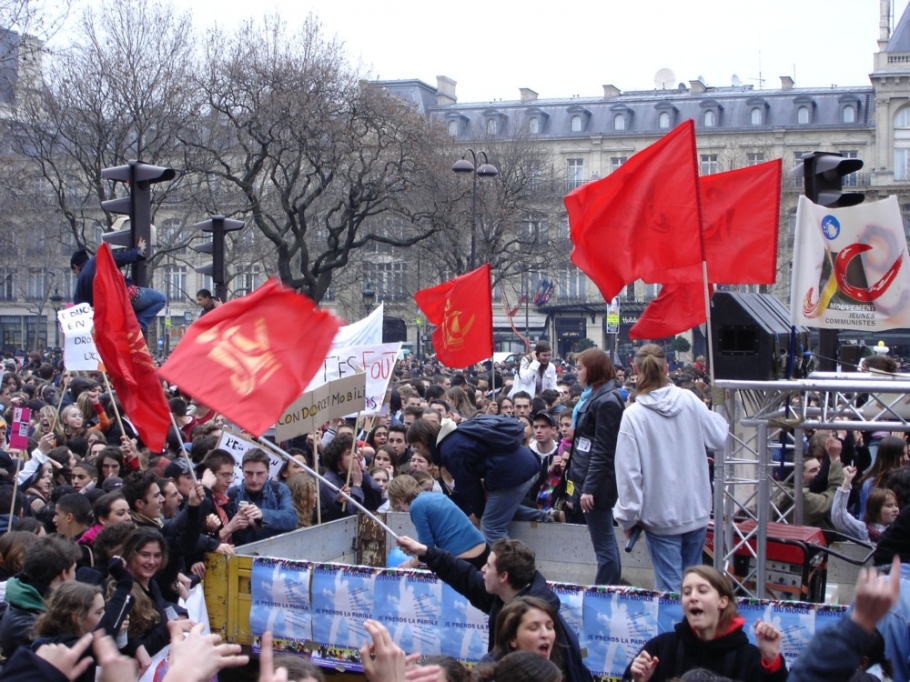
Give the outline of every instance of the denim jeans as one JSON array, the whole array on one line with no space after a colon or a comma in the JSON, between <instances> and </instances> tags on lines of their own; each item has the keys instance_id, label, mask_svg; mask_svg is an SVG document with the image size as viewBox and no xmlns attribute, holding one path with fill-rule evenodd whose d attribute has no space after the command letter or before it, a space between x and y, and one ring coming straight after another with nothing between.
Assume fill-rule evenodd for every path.
<instances>
[{"instance_id":1,"label":"denim jeans","mask_svg":"<svg viewBox=\"0 0 910 682\"><path fill-rule=\"evenodd\" d=\"M603 585L619 585L621 577L621 563L619 549L616 540L611 509L596 509L585 514L585 518L597 560L597 571L594 584Z\"/></svg>"},{"instance_id":2,"label":"denim jeans","mask_svg":"<svg viewBox=\"0 0 910 682\"><path fill-rule=\"evenodd\" d=\"M515 487L493 491L489 490L481 522L481 531L490 546L498 539L508 537L507 526L513 520L542 522L547 520L548 515L546 511L526 507L521 504L523 499L539 479L536 473L527 482Z\"/></svg>"},{"instance_id":3,"label":"denim jeans","mask_svg":"<svg viewBox=\"0 0 910 682\"><path fill-rule=\"evenodd\" d=\"M691 566L703 564L703 553L707 529L703 528L678 535L658 535L645 531L648 549L655 576L655 590L681 591L682 581L684 571Z\"/></svg>"},{"instance_id":4,"label":"denim jeans","mask_svg":"<svg viewBox=\"0 0 910 682\"><path fill-rule=\"evenodd\" d=\"M157 314L166 305L166 299L165 295L155 289L139 287L138 291L138 295L136 299L132 301L132 307L136 315L140 326L143 332L147 332L149 324L154 320Z\"/></svg>"}]
</instances>

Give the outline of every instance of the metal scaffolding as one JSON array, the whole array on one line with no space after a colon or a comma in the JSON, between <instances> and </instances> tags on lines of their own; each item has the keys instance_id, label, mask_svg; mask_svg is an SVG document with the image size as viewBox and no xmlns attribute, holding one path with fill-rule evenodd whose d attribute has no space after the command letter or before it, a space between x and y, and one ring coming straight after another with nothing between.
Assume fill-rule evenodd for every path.
<instances>
[{"instance_id":1,"label":"metal scaffolding","mask_svg":"<svg viewBox=\"0 0 910 682\"><path fill-rule=\"evenodd\" d=\"M828 373L815 373L806 379L787 381L716 381L714 407L726 416L730 424L730 433L723 455L715 459L714 500L714 567L729 574L738 589L756 598L768 597L767 534L769 522L788 523L787 515L772 500L792 502L792 523L799 526L803 520L802 477L804 431L825 429L910 432L910 381L904 376ZM736 555L750 557L750 570L744 575L734 575L731 569Z\"/></svg>"}]
</instances>

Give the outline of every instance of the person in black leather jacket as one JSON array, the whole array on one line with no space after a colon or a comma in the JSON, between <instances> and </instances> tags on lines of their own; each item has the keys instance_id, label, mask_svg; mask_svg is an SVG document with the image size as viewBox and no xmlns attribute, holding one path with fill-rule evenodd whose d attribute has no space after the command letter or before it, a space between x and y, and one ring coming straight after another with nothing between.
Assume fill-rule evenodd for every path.
<instances>
[{"instance_id":1,"label":"person in black leather jacket","mask_svg":"<svg viewBox=\"0 0 910 682\"><path fill-rule=\"evenodd\" d=\"M624 403L614 383L615 371L612 363L606 353L600 349L590 348L581 353L576 360L578 381L585 389L573 412L573 444L568 469L568 484L573 488L570 503L574 508L573 520L587 524L598 563L595 584L606 585L619 585L621 577L621 563L613 525L612 509L618 499L615 471L616 442L624 408Z\"/></svg>"}]
</instances>

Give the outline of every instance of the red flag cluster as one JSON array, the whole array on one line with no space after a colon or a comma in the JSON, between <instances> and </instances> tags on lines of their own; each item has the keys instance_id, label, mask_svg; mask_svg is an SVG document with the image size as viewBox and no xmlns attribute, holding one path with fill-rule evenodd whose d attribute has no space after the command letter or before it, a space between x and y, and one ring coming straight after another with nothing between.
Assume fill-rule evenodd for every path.
<instances>
[{"instance_id":1,"label":"red flag cluster","mask_svg":"<svg viewBox=\"0 0 910 682\"><path fill-rule=\"evenodd\" d=\"M96 254L96 273L93 286L95 343L120 402L143 442L154 454L162 451L170 425L170 409L155 372L155 368L128 296L125 282L115 263L109 246L105 242Z\"/></svg>"},{"instance_id":2,"label":"red flag cluster","mask_svg":"<svg viewBox=\"0 0 910 682\"><path fill-rule=\"evenodd\" d=\"M705 321L703 262L707 264L708 282L728 284L767 284L775 281L781 174L781 160L729 172L698 178L694 126L690 119L657 142L634 156L609 176L576 189L565 198L574 246L571 260L595 282L607 302L636 279L665 285L629 333L632 338L664 338L688 329Z\"/></svg>"},{"instance_id":3,"label":"red flag cluster","mask_svg":"<svg viewBox=\"0 0 910 682\"><path fill-rule=\"evenodd\" d=\"M311 300L272 279L249 295L219 306L192 325L166 363L159 371L159 375L258 437L279 418L287 406L300 397L323 362L340 325L334 316L317 308Z\"/></svg>"},{"instance_id":4,"label":"red flag cluster","mask_svg":"<svg viewBox=\"0 0 910 682\"><path fill-rule=\"evenodd\" d=\"M492 303L490 265L487 264L477 269L431 288L418 291L415 296L416 302L426 316L429 323L437 326L432 336L439 361L449 367L467 367L493 355Z\"/></svg>"}]
</instances>

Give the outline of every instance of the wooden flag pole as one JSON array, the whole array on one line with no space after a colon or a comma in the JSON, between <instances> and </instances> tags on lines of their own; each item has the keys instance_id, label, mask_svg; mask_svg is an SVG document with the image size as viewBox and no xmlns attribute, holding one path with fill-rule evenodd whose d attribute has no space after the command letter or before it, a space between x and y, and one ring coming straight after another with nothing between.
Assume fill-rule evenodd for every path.
<instances>
[{"instance_id":1,"label":"wooden flag pole","mask_svg":"<svg viewBox=\"0 0 910 682\"><path fill-rule=\"evenodd\" d=\"M115 395L110 385L107 372L102 373L107 391L111 398L111 404L122 436L127 436L117 404Z\"/></svg>"},{"instance_id":2,"label":"wooden flag pole","mask_svg":"<svg viewBox=\"0 0 910 682\"><path fill-rule=\"evenodd\" d=\"M12 528L13 520L15 516L15 503L17 498L19 483L18 478L21 460L18 456L16 459L16 468L14 478L14 482L8 523L7 532L11 532Z\"/></svg>"},{"instance_id":3,"label":"wooden flag pole","mask_svg":"<svg viewBox=\"0 0 910 682\"><path fill-rule=\"evenodd\" d=\"M318 431L314 429L313 434L313 443L314 467L318 472L319 466L319 453L318 449L319 435ZM321 514L321 500L319 499L318 482L317 485L317 503L316 507L317 515L317 525L321 525L322 521ZM303 465L297 462L298 465L320 478L314 471ZM282 450L281 453L286 454Z\"/></svg>"},{"instance_id":4,"label":"wooden flag pole","mask_svg":"<svg viewBox=\"0 0 910 682\"><path fill-rule=\"evenodd\" d=\"M349 488L351 477L357 450L357 435L359 431L362 410L359 410L355 419L354 434L354 441L352 445L351 459L350 459L346 475L345 487ZM346 501L342 503L342 512L346 511Z\"/></svg>"},{"instance_id":5,"label":"wooden flag pole","mask_svg":"<svg viewBox=\"0 0 910 682\"><path fill-rule=\"evenodd\" d=\"M182 435L179 427L178 426L173 412L170 412L170 418L172 426L175 428L176 434L179 442L182 455L186 461L192 478L194 487L199 483L193 467L193 463L189 456L189 454L185 449Z\"/></svg>"},{"instance_id":6,"label":"wooden flag pole","mask_svg":"<svg viewBox=\"0 0 910 682\"><path fill-rule=\"evenodd\" d=\"M58 423L59 419L59 415L63 400L65 396L65 393L68 387L69 377L66 377L61 387L61 393L55 413L54 417L54 421L51 426L51 433L53 433Z\"/></svg>"}]
</instances>

